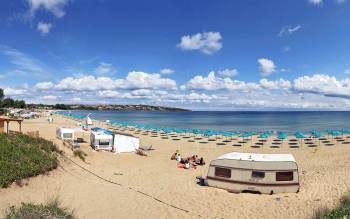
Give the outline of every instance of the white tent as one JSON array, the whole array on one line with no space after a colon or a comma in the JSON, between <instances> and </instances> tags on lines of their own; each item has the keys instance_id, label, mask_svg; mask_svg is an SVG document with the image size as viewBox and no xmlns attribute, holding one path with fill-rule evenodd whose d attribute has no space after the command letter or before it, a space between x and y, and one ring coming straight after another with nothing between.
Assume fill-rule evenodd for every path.
<instances>
[{"instance_id":1,"label":"white tent","mask_svg":"<svg viewBox=\"0 0 350 219\"><path fill-rule=\"evenodd\" d=\"M112 150L113 140L113 135L105 132L103 131L96 131L98 132L92 131L90 137L90 143L92 147L96 150Z\"/></svg>"},{"instance_id":2,"label":"white tent","mask_svg":"<svg viewBox=\"0 0 350 219\"><path fill-rule=\"evenodd\" d=\"M69 140L74 140L75 136L74 133L75 133L74 129L69 128L57 127L56 130L56 134L57 138L64 140L68 139Z\"/></svg>"},{"instance_id":3,"label":"white tent","mask_svg":"<svg viewBox=\"0 0 350 219\"><path fill-rule=\"evenodd\" d=\"M113 152L117 153L128 152L135 152L139 147L140 142L139 138L135 137L135 136L118 133L119 134L114 134L114 139Z\"/></svg>"},{"instance_id":4,"label":"white tent","mask_svg":"<svg viewBox=\"0 0 350 219\"><path fill-rule=\"evenodd\" d=\"M298 192L300 184L299 185L298 166L292 154L263 154L245 153L231 152L223 155L214 160L211 161L208 171L207 182L209 186L225 189L234 192L241 192L248 191L268 194L279 193L285 193Z\"/></svg>"},{"instance_id":5,"label":"white tent","mask_svg":"<svg viewBox=\"0 0 350 219\"><path fill-rule=\"evenodd\" d=\"M90 117L89 118L90 115L91 114L87 115L86 120L86 125L88 125L86 126L93 125L93 123Z\"/></svg>"}]
</instances>

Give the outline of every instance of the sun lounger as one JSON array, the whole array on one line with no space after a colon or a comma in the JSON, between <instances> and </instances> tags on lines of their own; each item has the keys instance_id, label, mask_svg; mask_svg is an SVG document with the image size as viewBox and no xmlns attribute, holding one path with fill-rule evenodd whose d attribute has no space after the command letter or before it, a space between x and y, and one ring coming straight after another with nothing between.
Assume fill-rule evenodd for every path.
<instances>
[{"instance_id":1,"label":"sun lounger","mask_svg":"<svg viewBox=\"0 0 350 219\"><path fill-rule=\"evenodd\" d=\"M140 146L140 149L145 151L149 151L152 150L152 145L146 145L148 146L142 145L144 146Z\"/></svg>"}]
</instances>

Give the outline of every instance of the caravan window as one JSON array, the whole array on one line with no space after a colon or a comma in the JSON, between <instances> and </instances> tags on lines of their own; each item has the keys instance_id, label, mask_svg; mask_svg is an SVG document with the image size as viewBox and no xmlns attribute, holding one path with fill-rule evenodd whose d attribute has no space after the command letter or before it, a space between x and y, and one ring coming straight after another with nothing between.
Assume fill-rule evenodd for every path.
<instances>
[{"instance_id":1,"label":"caravan window","mask_svg":"<svg viewBox=\"0 0 350 219\"><path fill-rule=\"evenodd\" d=\"M64 139L68 139L72 138L72 133L63 133L62 135Z\"/></svg>"},{"instance_id":2,"label":"caravan window","mask_svg":"<svg viewBox=\"0 0 350 219\"><path fill-rule=\"evenodd\" d=\"M109 140L99 140L99 145L109 145L110 144Z\"/></svg>"},{"instance_id":3,"label":"caravan window","mask_svg":"<svg viewBox=\"0 0 350 219\"><path fill-rule=\"evenodd\" d=\"M215 176L217 176L227 178L231 178L231 169L216 167L215 168Z\"/></svg>"},{"instance_id":4,"label":"caravan window","mask_svg":"<svg viewBox=\"0 0 350 219\"><path fill-rule=\"evenodd\" d=\"M293 179L293 172L291 171L289 172L276 172L276 181L292 181Z\"/></svg>"},{"instance_id":5,"label":"caravan window","mask_svg":"<svg viewBox=\"0 0 350 219\"><path fill-rule=\"evenodd\" d=\"M255 178L261 178L261 179L265 177L265 172L257 171L252 171L252 177Z\"/></svg>"}]
</instances>

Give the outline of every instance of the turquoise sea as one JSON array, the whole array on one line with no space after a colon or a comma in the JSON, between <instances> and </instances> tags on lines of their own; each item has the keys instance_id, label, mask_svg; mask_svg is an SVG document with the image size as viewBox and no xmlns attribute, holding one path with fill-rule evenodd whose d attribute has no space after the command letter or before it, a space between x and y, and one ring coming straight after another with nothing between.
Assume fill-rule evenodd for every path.
<instances>
[{"instance_id":1,"label":"turquoise sea","mask_svg":"<svg viewBox=\"0 0 350 219\"><path fill-rule=\"evenodd\" d=\"M270 112L254 111L234 112L212 111L173 112L127 112L105 111L96 111L80 110L78 111L70 111L73 116L82 118L91 113L90 118L100 120L110 120L111 123L116 122L131 122L137 124L151 125L163 128L167 127L171 128L200 129L206 130L208 129L228 131L255 131L259 132L268 131L281 131L291 133L298 131L305 132L309 132L313 130L323 131L328 130L350 129L350 112L326 111L294 111L290 112L282 111Z\"/></svg>"}]
</instances>

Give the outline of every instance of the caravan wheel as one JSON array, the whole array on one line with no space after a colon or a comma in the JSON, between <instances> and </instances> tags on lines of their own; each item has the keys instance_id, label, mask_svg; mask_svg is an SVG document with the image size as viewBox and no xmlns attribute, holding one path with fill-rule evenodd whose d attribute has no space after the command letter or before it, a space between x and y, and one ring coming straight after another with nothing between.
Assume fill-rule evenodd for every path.
<instances>
[{"instance_id":1,"label":"caravan wheel","mask_svg":"<svg viewBox=\"0 0 350 219\"><path fill-rule=\"evenodd\" d=\"M270 195L273 195L274 193L272 189L270 192Z\"/></svg>"}]
</instances>

